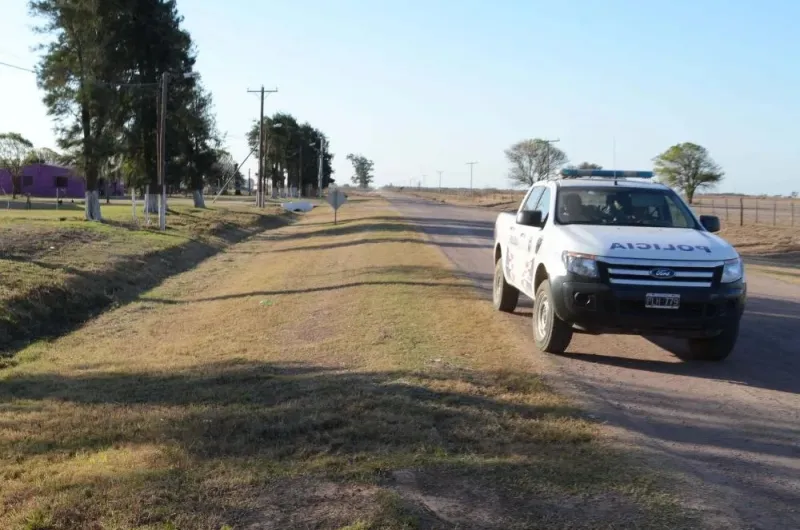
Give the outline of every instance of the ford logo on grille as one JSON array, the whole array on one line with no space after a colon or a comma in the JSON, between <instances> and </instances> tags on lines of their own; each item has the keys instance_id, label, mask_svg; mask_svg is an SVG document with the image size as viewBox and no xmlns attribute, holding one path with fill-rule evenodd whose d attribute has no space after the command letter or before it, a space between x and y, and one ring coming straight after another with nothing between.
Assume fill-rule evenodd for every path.
<instances>
[{"instance_id":1,"label":"ford logo on grille","mask_svg":"<svg viewBox=\"0 0 800 530\"><path fill-rule=\"evenodd\" d=\"M658 268L650 270L650 275L655 278L660 279L669 279L674 277L676 272L671 269L667 268Z\"/></svg>"}]
</instances>

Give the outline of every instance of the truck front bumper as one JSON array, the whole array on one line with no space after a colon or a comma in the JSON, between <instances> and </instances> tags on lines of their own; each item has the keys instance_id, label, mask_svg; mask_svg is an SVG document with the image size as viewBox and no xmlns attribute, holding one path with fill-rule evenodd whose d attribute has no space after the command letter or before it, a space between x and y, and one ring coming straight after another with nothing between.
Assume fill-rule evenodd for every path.
<instances>
[{"instance_id":1,"label":"truck front bumper","mask_svg":"<svg viewBox=\"0 0 800 530\"><path fill-rule=\"evenodd\" d=\"M746 301L746 284L742 281L719 285L715 288L672 288L649 286L613 286L598 282L587 282L565 277L551 280L554 310L560 319L572 325L575 329L589 333L607 333L649 335L665 335L690 338L713 337L742 317ZM680 305L678 309L657 309L644 307L647 293L667 293L680 295Z\"/></svg>"}]
</instances>

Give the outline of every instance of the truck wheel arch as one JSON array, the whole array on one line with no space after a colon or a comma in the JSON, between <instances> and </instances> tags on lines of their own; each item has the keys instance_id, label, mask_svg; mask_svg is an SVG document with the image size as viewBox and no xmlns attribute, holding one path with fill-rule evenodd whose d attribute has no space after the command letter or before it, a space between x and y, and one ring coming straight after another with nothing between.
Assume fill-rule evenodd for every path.
<instances>
[{"instance_id":1,"label":"truck wheel arch","mask_svg":"<svg viewBox=\"0 0 800 530\"><path fill-rule=\"evenodd\" d=\"M533 292L535 293L539 286L544 280L548 278L548 274L544 265L545 264L539 264L535 272L533 286Z\"/></svg>"},{"instance_id":2,"label":"truck wheel arch","mask_svg":"<svg viewBox=\"0 0 800 530\"><path fill-rule=\"evenodd\" d=\"M502 255L502 251L501 246L499 243L495 246L494 255L494 263L501 259Z\"/></svg>"}]
</instances>

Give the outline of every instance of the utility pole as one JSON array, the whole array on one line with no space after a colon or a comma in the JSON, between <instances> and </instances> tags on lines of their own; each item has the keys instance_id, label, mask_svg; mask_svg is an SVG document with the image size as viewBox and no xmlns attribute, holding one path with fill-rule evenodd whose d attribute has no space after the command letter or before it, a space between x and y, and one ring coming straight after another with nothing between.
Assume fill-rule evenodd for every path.
<instances>
[{"instance_id":1,"label":"utility pole","mask_svg":"<svg viewBox=\"0 0 800 530\"><path fill-rule=\"evenodd\" d=\"M441 191L442 185L442 177L443 171L439 170L437 170L437 171L439 175L439 191Z\"/></svg>"},{"instance_id":2,"label":"utility pole","mask_svg":"<svg viewBox=\"0 0 800 530\"><path fill-rule=\"evenodd\" d=\"M320 137L320 142L319 159L318 166L318 196L321 200L323 192L323 178L324 158L324 154L326 146L326 142L324 137Z\"/></svg>"},{"instance_id":3,"label":"utility pole","mask_svg":"<svg viewBox=\"0 0 800 530\"><path fill-rule=\"evenodd\" d=\"M166 231L166 177L165 128L167 108L167 100L169 76L169 72L163 72L161 80L161 98L159 112L157 143L158 180L161 188L161 197L159 211L159 220L160 230ZM197 73L187 72L182 74L182 79L189 79L195 77Z\"/></svg>"},{"instance_id":4,"label":"utility pole","mask_svg":"<svg viewBox=\"0 0 800 530\"><path fill-rule=\"evenodd\" d=\"M474 161L472 162L467 162L467 165L471 166L470 167L470 193L472 196L473 190L473 168L475 164L477 164L478 163Z\"/></svg>"},{"instance_id":5,"label":"utility pole","mask_svg":"<svg viewBox=\"0 0 800 530\"><path fill-rule=\"evenodd\" d=\"M159 208L159 226L162 231L166 231L166 180L165 129L167 106L167 96L169 73L163 71L161 83L161 100L159 121L158 148L158 179L161 190L161 198Z\"/></svg>"},{"instance_id":6,"label":"utility pole","mask_svg":"<svg viewBox=\"0 0 800 530\"><path fill-rule=\"evenodd\" d=\"M259 133L259 147L258 170L258 176L259 184L257 188L257 206L261 208L265 207L265 186L266 180L264 175L265 163L265 152L264 105L265 95L268 93L274 93L278 91L277 88L270 90L265 90L263 84L259 90L248 90L248 93L260 93L260 110Z\"/></svg>"}]
</instances>

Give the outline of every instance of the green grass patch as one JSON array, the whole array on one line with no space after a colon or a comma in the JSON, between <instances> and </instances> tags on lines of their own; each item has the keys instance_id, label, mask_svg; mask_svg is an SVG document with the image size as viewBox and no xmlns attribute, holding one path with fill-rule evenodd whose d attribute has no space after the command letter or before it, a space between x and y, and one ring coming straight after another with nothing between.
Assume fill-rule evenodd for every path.
<instances>
[{"instance_id":1,"label":"green grass patch","mask_svg":"<svg viewBox=\"0 0 800 530\"><path fill-rule=\"evenodd\" d=\"M0 357L7 357L23 345L39 338L57 335L109 307L126 302L169 276L184 271L223 248L261 230L278 225L284 217L275 207L263 212L238 206L196 209L177 200L170 206L165 233L158 230L157 215L151 215L154 225L146 226L140 211L139 222L134 221L130 207L119 204L103 205L104 223L91 223L82 220L82 210L65 207L61 209L0 210ZM15 361L0 359L5 366Z\"/></svg>"}]
</instances>

